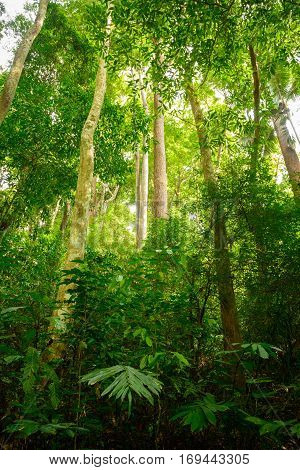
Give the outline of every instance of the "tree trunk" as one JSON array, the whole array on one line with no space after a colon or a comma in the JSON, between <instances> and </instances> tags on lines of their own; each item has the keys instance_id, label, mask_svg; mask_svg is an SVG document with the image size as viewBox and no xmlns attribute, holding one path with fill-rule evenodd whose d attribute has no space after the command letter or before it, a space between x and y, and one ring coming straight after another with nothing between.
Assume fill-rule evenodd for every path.
<instances>
[{"instance_id":1,"label":"tree trunk","mask_svg":"<svg viewBox=\"0 0 300 470\"><path fill-rule=\"evenodd\" d=\"M137 232L137 248L140 249L143 243L147 236L147 222L148 200L148 180L149 174L148 151L148 135L145 134L143 137L143 149L141 166L140 179L139 202L139 214ZM149 113L146 97L146 94L143 88L143 83L140 75L141 98L142 102L146 115L150 114Z\"/></svg>"},{"instance_id":2,"label":"tree trunk","mask_svg":"<svg viewBox=\"0 0 300 470\"><path fill-rule=\"evenodd\" d=\"M277 115L273 119L275 129L288 173L291 185L296 202L300 204L300 163L293 141L286 124L287 118L288 118L286 106L282 103L280 103L279 108Z\"/></svg>"},{"instance_id":3,"label":"tree trunk","mask_svg":"<svg viewBox=\"0 0 300 470\"><path fill-rule=\"evenodd\" d=\"M53 229L56 220L59 212L60 206L60 202L61 202L60 198L59 198L55 207L52 214L50 224L50 229Z\"/></svg>"},{"instance_id":4,"label":"tree trunk","mask_svg":"<svg viewBox=\"0 0 300 470\"><path fill-rule=\"evenodd\" d=\"M39 3L38 12L34 23L28 30L16 51L14 59L8 76L4 85L3 91L0 96L0 125L2 124L7 114L14 99L20 78L22 74L25 62L32 45L34 41L40 32L45 19L49 0L40 0Z\"/></svg>"},{"instance_id":5,"label":"tree trunk","mask_svg":"<svg viewBox=\"0 0 300 470\"><path fill-rule=\"evenodd\" d=\"M207 139L205 129L203 125L203 113L192 86L188 84L187 92L190 102L194 118L198 136L201 156L201 162L205 183L207 184L212 203L214 214L214 236L215 262L218 288L225 349L231 349L233 343L241 343L241 336L237 313L230 259L228 249L225 221L218 198L218 187L210 150L207 143Z\"/></svg>"},{"instance_id":6,"label":"tree trunk","mask_svg":"<svg viewBox=\"0 0 300 470\"><path fill-rule=\"evenodd\" d=\"M259 71L256 54L252 45L250 43L249 48L249 52L251 63L253 79L253 101L254 123L254 129L253 148L251 158L251 172L254 178L256 177L258 157L259 157L259 152L260 130L260 78Z\"/></svg>"},{"instance_id":7,"label":"tree trunk","mask_svg":"<svg viewBox=\"0 0 300 470\"><path fill-rule=\"evenodd\" d=\"M230 349L233 342L234 343L241 343L241 336L237 313L235 296L232 277L230 259L229 254L226 228L224 216L219 202L215 202L214 207L214 236L215 258L216 271L221 313L224 335L224 339L225 349Z\"/></svg>"},{"instance_id":8,"label":"tree trunk","mask_svg":"<svg viewBox=\"0 0 300 470\"><path fill-rule=\"evenodd\" d=\"M99 211L100 199L100 195L98 191L97 184L97 176L92 177L91 193L91 197L89 214L88 233L88 242L92 249L96 251L97 243L97 239L98 231L97 222Z\"/></svg>"},{"instance_id":9,"label":"tree trunk","mask_svg":"<svg viewBox=\"0 0 300 470\"><path fill-rule=\"evenodd\" d=\"M95 89L93 100L89 114L82 129L80 147L80 162L75 199L71 222L69 244L65 262L63 269L67 271L77 266L75 260L80 260L84 259L89 219L91 192L93 178L94 164L94 135L100 116L106 90L107 75L105 59L104 58L109 46L109 36L111 25L111 13L109 8L107 27L107 38L104 45L104 54L100 59L96 78ZM60 285L58 290L57 299L59 306L53 313L53 323L51 327L54 331L50 357L55 358L59 358L64 348L63 344L59 338L59 330L65 329L65 314L70 312L70 308L67 303L70 297L70 291L74 285L66 283ZM69 276L65 276L66 281Z\"/></svg>"},{"instance_id":10,"label":"tree trunk","mask_svg":"<svg viewBox=\"0 0 300 470\"><path fill-rule=\"evenodd\" d=\"M118 195L120 189L120 185L116 185L114 189L109 189L109 185L104 183L103 182L101 192L99 208L100 206L100 214L101 218L99 226L99 233L101 232L104 226L105 220L105 214L106 214L108 210L109 204L115 201ZM110 197L106 198L106 196L109 192L110 196Z\"/></svg>"},{"instance_id":11,"label":"tree trunk","mask_svg":"<svg viewBox=\"0 0 300 470\"><path fill-rule=\"evenodd\" d=\"M139 237L140 227L139 229L140 223L140 194L141 190L140 181L140 163L141 161L140 152L139 148L137 148L135 157L136 159L136 181L135 196L136 216L136 244L138 248L140 243L139 238Z\"/></svg>"},{"instance_id":12,"label":"tree trunk","mask_svg":"<svg viewBox=\"0 0 300 470\"><path fill-rule=\"evenodd\" d=\"M63 214L60 226L60 230L62 234L63 236L67 227L70 215L71 209L71 205L69 200L68 199L65 203L64 207Z\"/></svg>"},{"instance_id":13,"label":"tree trunk","mask_svg":"<svg viewBox=\"0 0 300 470\"><path fill-rule=\"evenodd\" d=\"M144 150L142 158L141 172L140 183L140 206L139 217L140 221L139 225L138 242L138 248L141 248L143 243L147 236L147 223L148 197L148 176L149 172L148 157L148 151ZM147 146L147 140L145 137L143 140L143 147Z\"/></svg>"},{"instance_id":14,"label":"tree trunk","mask_svg":"<svg viewBox=\"0 0 300 470\"><path fill-rule=\"evenodd\" d=\"M166 157L165 148L164 125L164 116L162 108L162 101L159 93L155 93L154 98L154 111L155 115L154 120L154 217L162 219L168 219L168 208L167 185L167 178Z\"/></svg>"}]
</instances>

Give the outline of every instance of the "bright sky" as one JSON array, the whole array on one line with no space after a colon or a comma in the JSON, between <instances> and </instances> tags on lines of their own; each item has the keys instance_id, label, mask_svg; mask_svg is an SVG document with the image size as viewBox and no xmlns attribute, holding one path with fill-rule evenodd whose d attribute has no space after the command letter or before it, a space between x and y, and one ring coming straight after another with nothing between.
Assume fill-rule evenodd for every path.
<instances>
[{"instance_id":1,"label":"bright sky","mask_svg":"<svg viewBox=\"0 0 300 470\"><path fill-rule=\"evenodd\" d=\"M23 11L23 7L28 0L0 0L4 4L7 15L5 19L12 19L18 14ZM0 42L0 66L6 66L11 58L11 52L10 52L14 45L8 37L4 37Z\"/></svg>"},{"instance_id":2,"label":"bright sky","mask_svg":"<svg viewBox=\"0 0 300 470\"><path fill-rule=\"evenodd\" d=\"M0 67L6 67L8 64L12 56L12 50L14 46L12 39L6 36L0 42ZM5 7L7 14L7 19L12 19L18 14L23 11L24 4L34 0L1 0ZM289 103L290 110L292 119L295 127L300 138L300 97L298 99L294 101ZM290 129L290 132L294 135L293 129L289 125ZM300 150L300 146L298 142L297 143L298 152Z\"/></svg>"},{"instance_id":3,"label":"bright sky","mask_svg":"<svg viewBox=\"0 0 300 470\"><path fill-rule=\"evenodd\" d=\"M1 0L4 5L6 10L9 15L14 15L17 13L15 12L19 12L23 9L23 5L29 0Z\"/></svg>"}]
</instances>

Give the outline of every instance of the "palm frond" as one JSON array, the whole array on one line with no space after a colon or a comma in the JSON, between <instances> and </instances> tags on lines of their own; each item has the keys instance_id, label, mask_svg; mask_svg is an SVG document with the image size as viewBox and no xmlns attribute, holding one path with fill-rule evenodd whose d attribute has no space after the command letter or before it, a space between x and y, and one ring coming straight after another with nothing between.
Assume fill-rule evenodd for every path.
<instances>
[{"instance_id":1,"label":"palm frond","mask_svg":"<svg viewBox=\"0 0 300 470\"><path fill-rule=\"evenodd\" d=\"M150 372L141 372L138 370L129 366L117 365L112 367L103 369L97 370L85 375L81 378L81 382L86 382L91 385L104 381L112 377L116 377L104 390L101 395L103 396L107 395L116 400L120 399L122 402L127 396L129 415L131 411L132 395L133 392L141 398L146 399L152 406L154 403L153 395L158 396L162 387L162 383Z\"/></svg>"}]
</instances>

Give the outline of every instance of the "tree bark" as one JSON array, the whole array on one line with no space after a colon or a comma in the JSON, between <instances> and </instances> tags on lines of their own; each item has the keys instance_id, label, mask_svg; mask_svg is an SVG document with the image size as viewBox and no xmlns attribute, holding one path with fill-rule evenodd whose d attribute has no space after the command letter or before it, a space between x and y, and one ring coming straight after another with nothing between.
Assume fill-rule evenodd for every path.
<instances>
[{"instance_id":1,"label":"tree bark","mask_svg":"<svg viewBox=\"0 0 300 470\"><path fill-rule=\"evenodd\" d=\"M148 216L147 212L148 208L148 177L149 173L148 156L148 151L144 150L142 158L141 172L140 185L140 203L139 220L140 218L138 237L138 248L141 248L143 243L147 236L147 222ZM147 139L148 138L144 137L143 142L143 146L145 150L147 143Z\"/></svg>"},{"instance_id":2,"label":"tree bark","mask_svg":"<svg viewBox=\"0 0 300 470\"><path fill-rule=\"evenodd\" d=\"M93 141L95 130L99 120L106 89L106 68L104 59L101 58L99 64L96 80L95 90L93 102L90 111L83 128L81 136L80 153L80 163L75 200L71 222L69 244L63 270L70 270L76 266L75 260L81 260L84 258L86 243L89 218L89 214L91 191L94 167L94 146ZM70 296L69 290L73 287L69 284L60 284L57 296L57 302L62 305L53 312L53 316L63 320L64 315L68 309L65 304Z\"/></svg>"},{"instance_id":3,"label":"tree bark","mask_svg":"<svg viewBox=\"0 0 300 470\"><path fill-rule=\"evenodd\" d=\"M283 103L280 103L278 111L276 115L273 119L275 129L285 163L288 173L295 200L299 205L300 201L300 162L291 136L287 127L286 122L288 118L288 111L286 107Z\"/></svg>"},{"instance_id":4,"label":"tree bark","mask_svg":"<svg viewBox=\"0 0 300 470\"><path fill-rule=\"evenodd\" d=\"M139 196L139 211L138 215L137 238L137 248L139 249L142 247L143 243L147 236L147 222L148 200L148 180L149 176L148 149L148 135L144 133L143 140L143 149L141 161L140 183ZM143 84L141 74L140 76L141 98L142 102L146 115L150 114L149 113L145 90L143 88Z\"/></svg>"},{"instance_id":5,"label":"tree bark","mask_svg":"<svg viewBox=\"0 0 300 470\"><path fill-rule=\"evenodd\" d=\"M187 85L187 92L190 102L194 118L198 136L201 158L201 163L205 182L208 187L214 214L214 235L215 265L217 277L217 281L224 338L224 345L225 349L231 349L233 343L241 343L242 339L240 329L237 313L230 259L229 255L225 221L218 196L218 187L210 149L208 146L206 133L203 125L204 119L202 109L191 84Z\"/></svg>"},{"instance_id":6,"label":"tree bark","mask_svg":"<svg viewBox=\"0 0 300 470\"><path fill-rule=\"evenodd\" d=\"M64 207L63 214L60 226L60 230L63 236L67 227L70 215L71 209L71 205L69 200L68 199L65 203Z\"/></svg>"},{"instance_id":7,"label":"tree bark","mask_svg":"<svg viewBox=\"0 0 300 470\"><path fill-rule=\"evenodd\" d=\"M140 222L140 208L141 210L140 203L141 184L140 167L141 159L140 152L139 148L137 148L135 157L136 169L136 181L135 196L136 202L135 200L136 212L136 243L137 247L139 247L140 241L139 242Z\"/></svg>"},{"instance_id":8,"label":"tree bark","mask_svg":"<svg viewBox=\"0 0 300 470\"><path fill-rule=\"evenodd\" d=\"M160 95L157 91L154 96L154 111L155 115L154 120L154 217L162 219L168 219L168 206L167 183L167 176L166 157L165 148L164 125L164 116L162 108L162 100Z\"/></svg>"},{"instance_id":9,"label":"tree bark","mask_svg":"<svg viewBox=\"0 0 300 470\"><path fill-rule=\"evenodd\" d=\"M109 205L116 200L117 197L120 189L120 185L116 185L114 189L109 189L109 185L105 183L102 183L102 187L101 192L99 208L100 206L100 214L101 218L99 226L99 232L101 232L104 226L105 220L105 214L107 213ZM107 199L106 196L109 192L110 195Z\"/></svg>"},{"instance_id":10,"label":"tree bark","mask_svg":"<svg viewBox=\"0 0 300 470\"><path fill-rule=\"evenodd\" d=\"M34 23L28 30L16 51L14 59L8 76L5 82L3 90L0 96L0 125L2 124L10 108L15 96L19 81L23 71L25 62L32 45L34 41L39 34L42 28L46 15L49 0L40 0L39 3L38 12Z\"/></svg>"},{"instance_id":11,"label":"tree bark","mask_svg":"<svg viewBox=\"0 0 300 470\"><path fill-rule=\"evenodd\" d=\"M250 43L249 48L249 52L251 63L253 79L253 100L254 122L254 128L253 149L251 159L251 171L254 177L256 177L257 165L258 158L259 152L260 130L260 79L258 63L256 54L252 45Z\"/></svg>"},{"instance_id":12,"label":"tree bark","mask_svg":"<svg viewBox=\"0 0 300 470\"><path fill-rule=\"evenodd\" d=\"M76 260L82 260L84 259L89 219L90 202L94 168L94 135L100 116L106 90L107 76L105 57L109 47L109 37L111 26L111 12L108 8L107 33L106 40L104 46L104 52L100 59L96 78L94 95L89 114L82 129L80 147L80 162L75 199L71 222L69 244L67 254L63 268L65 272L76 267ZM66 324L65 315L70 313L70 307L67 303L70 298L70 292L74 286L72 283L65 282L59 286L57 296L58 308L52 313L52 323L50 327L53 332L52 337L53 342L50 355L51 358L60 358L65 345L59 339L59 332L64 329ZM65 281L68 281L69 276L65 275Z\"/></svg>"},{"instance_id":13,"label":"tree bark","mask_svg":"<svg viewBox=\"0 0 300 470\"><path fill-rule=\"evenodd\" d=\"M223 211L219 202L215 202L214 207L214 236L215 262L219 297L221 314L224 333L225 350L232 348L232 343L240 343L242 342L239 324L237 314L235 294L234 290L228 246L226 227Z\"/></svg>"}]
</instances>

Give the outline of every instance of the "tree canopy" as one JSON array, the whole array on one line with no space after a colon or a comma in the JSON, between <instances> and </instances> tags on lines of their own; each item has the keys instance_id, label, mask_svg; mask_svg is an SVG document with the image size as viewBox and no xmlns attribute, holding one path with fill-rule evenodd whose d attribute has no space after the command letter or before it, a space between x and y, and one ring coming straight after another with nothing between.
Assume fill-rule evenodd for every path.
<instances>
[{"instance_id":1,"label":"tree canopy","mask_svg":"<svg viewBox=\"0 0 300 470\"><path fill-rule=\"evenodd\" d=\"M13 60L0 74L0 344L2 437L0 443L3 449L169 448L296 449L300 434L299 411L299 363L300 167L299 154L300 142L295 111L300 93L299 47L300 3L286 0L29 0L25 12L6 22L5 7L0 1L0 36L9 34L16 42Z\"/></svg>"}]
</instances>

